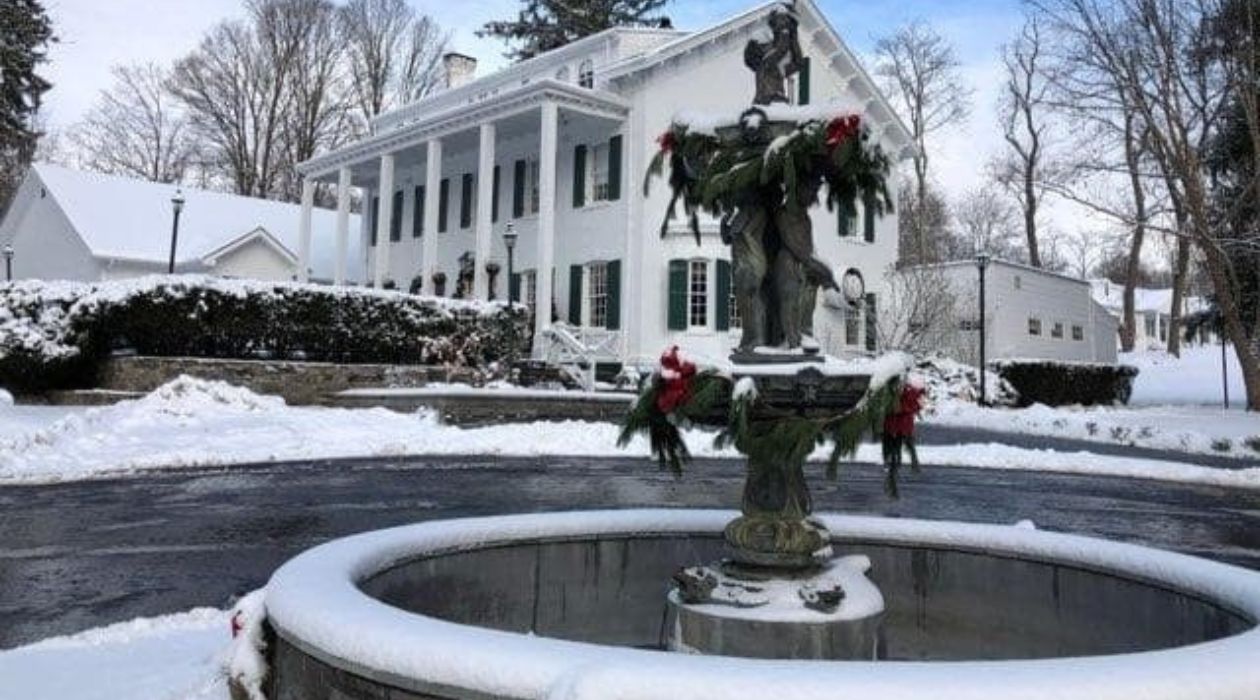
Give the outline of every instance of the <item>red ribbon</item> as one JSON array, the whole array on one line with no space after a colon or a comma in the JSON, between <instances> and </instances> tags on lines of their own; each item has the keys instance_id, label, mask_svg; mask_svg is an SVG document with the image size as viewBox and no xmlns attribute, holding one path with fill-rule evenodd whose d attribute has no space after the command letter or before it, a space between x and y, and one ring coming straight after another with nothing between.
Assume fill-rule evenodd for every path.
<instances>
[{"instance_id":1,"label":"red ribbon","mask_svg":"<svg viewBox=\"0 0 1260 700\"><path fill-rule=\"evenodd\" d=\"M660 361L660 374L663 385L657 397L657 407L662 413L669 414L688 401L691 396L691 381L697 371L695 364L688 361L681 357L678 346L674 346L662 354Z\"/></svg>"},{"instance_id":2,"label":"red ribbon","mask_svg":"<svg viewBox=\"0 0 1260 700\"><path fill-rule=\"evenodd\" d=\"M829 149L834 150L848 141L859 133L861 126L861 118L855 115L834 118L827 125L825 143Z\"/></svg>"}]
</instances>

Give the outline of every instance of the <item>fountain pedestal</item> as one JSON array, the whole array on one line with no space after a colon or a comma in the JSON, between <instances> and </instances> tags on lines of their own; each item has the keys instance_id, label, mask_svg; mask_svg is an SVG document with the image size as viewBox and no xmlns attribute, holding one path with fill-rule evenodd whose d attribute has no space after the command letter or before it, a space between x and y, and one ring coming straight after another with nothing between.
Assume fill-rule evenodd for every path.
<instances>
[{"instance_id":1,"label":"fountain pedestal","mask_svg":"<svg viewBox=\"0 0 1260 700\"><path fill-rule=\"evenodd\" d=\"M872 660L877 658L884 602L882 594L865 575L871 565L867 557L858 555L836 559L812 569L797 571L761 570L735 565L696 567L679 572L679 584L668 596L670 622L669 649L676 652L761 658L824 660Z\"/></svg>"}]
</instances>

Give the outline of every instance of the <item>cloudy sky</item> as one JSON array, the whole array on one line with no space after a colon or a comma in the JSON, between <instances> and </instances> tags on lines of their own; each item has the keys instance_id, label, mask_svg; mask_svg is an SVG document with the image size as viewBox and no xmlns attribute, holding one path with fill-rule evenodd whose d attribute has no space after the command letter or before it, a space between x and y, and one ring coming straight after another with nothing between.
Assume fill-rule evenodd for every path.
<instances>
[{"instance_id":1,"label":"cloudy sky","mask_svg":"<svg viewBox=\"0 0 1260 700\"><path fill-rule=\"evenodd\" d=\"M995 114L1000 74L998 55L1001 45L1016 34L1023 18L1019 0L819 0L820 5L851 47L861 55L869 56L877 38L914 19L925 19L955 44L966 77L975 90L973 114L967 124L937 136L933 148L935 179L953 198L983 184L983 165L1002 145ZM52 50L52 64L45 69L55 86L46 99L50 125L63 128L77 120L109 83L109 68L114 65L151 61L166 64L188 52L211 25L243 14L242 0L46 0L61 41ZM417 9L436 18L452 35L452 48L479 58L481 74L504 64L502 43L476 37L474 31L488 20L514 16L519 0L409 0ZM674 0L666 9L679 29L698 29L740 12L761 0ZM1083 228L1079 217L1053 214L1059 228Z\"/></svg>"}]
</instances>

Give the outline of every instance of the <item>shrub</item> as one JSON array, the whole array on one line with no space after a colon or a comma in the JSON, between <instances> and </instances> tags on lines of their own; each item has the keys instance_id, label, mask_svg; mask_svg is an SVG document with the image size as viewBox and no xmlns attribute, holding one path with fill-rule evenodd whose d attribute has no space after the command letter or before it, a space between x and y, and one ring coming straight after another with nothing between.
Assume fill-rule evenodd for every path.
<instances>
[{"instance_id":1,"label":"shrub","mask_svg":"<svg viewBox=\"0 0 1260 700\"><path fill-rule=\"evenodd\" d=\"M1244 443L1248 448L1254 452L1260 453L1260 436L1252 436L1245 439Z\"/></svg>"},{"instance_id":2,"label":"shrub","mask_svg":"<svg viewBox=\"0 0 1260 700\"><path fill-rule=\"evenodd\" d=\"M1021 405L1025 406L1037 403L1053 406L1126 403L1131 395L1133 382L1138 373L1137 368L1131 366L1037 360L1010 360L993 363L1001 378L1010 383L1018 393Z\"/></svg>"},{"instance_id":3,"label":"shrub","mask_svg":"<svg viewBox=\"0 0 1260 700\"><path fill-rule=\"evenodd\" d=\"M503 304L452 301L391 292L288 283L265 283L192 276L146 278L88 285L29 281L0 286L0 384L25 392L87 385L100 359L112 349L129 348L143 355L242 359L267 358L350 363L428 364L478 368L514 359L529 337L528 319L523 306L509 312Z\"/></svg>"},{"instance_id":4,"label":"shrub","mask_svg":"<svg viewBox=\"0 0 1260 700\"><path fill-rule=\"evenodd\" d=\"M1232 440L1225 438L1216 438L1211 441L1211 450L1218 452L1229 452L1232 450L1233 446Z\"/></svg>"}]
</instances>

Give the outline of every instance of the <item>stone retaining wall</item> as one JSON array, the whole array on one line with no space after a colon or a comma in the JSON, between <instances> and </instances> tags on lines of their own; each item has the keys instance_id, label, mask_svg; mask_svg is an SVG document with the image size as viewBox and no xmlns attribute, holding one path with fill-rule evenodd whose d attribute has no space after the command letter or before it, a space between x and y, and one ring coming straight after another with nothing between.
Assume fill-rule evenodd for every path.
<instances>
[{"instance_id":1,"label":"stone retaining wall","mask_svg":"<svg viewBox=\"0 0 1260 700\"><path fill-rule=\"evenodd\" d=\"M98 388L111 391L146 393L183 374L207 380L219 380L246 387L258 393L279 395L292 405L325 404L330 395L350 389L374 387L420 387L432 382L474 383L480 380L479 374L473 369L407 365L359 364L354 365L310 362L129 356L109 358L101 368Z\"/></svg>"}]
</instances>

